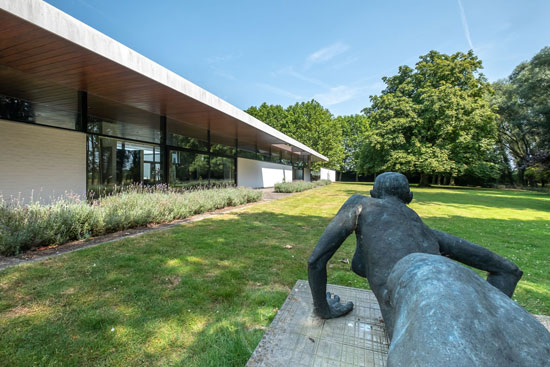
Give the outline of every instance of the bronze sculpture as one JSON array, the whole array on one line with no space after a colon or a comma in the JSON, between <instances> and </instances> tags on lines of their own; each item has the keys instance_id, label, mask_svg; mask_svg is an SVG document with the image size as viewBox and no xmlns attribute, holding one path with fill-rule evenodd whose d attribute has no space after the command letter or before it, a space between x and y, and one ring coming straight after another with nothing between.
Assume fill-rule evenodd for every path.
<instances>
[{"instance_id":1,"label":"bronze sculpture","mask_svg":"<svg viewBox=\"0 0 550 367\"><path fill-rule=\"evenodd\" d=\"M348 236L356 232L357 245L351 268L358 275L366 278L379 303L388 335L392 341L387 365L441 365L443 360L450 366L468 365L461 353L473 355L471 363L515 362L519 365L528 365L542 361L550 361L550 335L538 321L510 299L523 272L512 262L480 246L452 235L428 228L411 208L406 207L412 198L407 178L399 173L387 172L377 177L370 197L355 195L349 198L323 233L308 262L308 276L316 314L322 318L335 318L353 310L353 303L341 304L338 296L326 294L326 264ZM533 347L519 350L512 341L522 332L527 333ZM489 272L486 283L476 273L444 257ZM491 341L489 347L482 340L487 330L495 332L496 342ZM452 321L453 314L464 316L461 323Z\"/></svg>"}]
</instances>

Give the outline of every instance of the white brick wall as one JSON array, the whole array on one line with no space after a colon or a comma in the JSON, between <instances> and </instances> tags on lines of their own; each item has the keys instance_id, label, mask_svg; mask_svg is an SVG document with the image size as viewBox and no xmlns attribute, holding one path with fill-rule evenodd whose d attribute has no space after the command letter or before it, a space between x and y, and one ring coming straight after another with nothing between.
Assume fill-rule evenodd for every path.
<instances>
[{"instance_id":1,"label":"white brick wall","mask_svg":"<svg viewBox=\"0 0 550 367\"><path fill-rule=\"evenodd\" d=\"M47 203L53 198L61 196L68 192L84 195L86 186L86 135L81 133L21 123L0 120L0 194L6 199L13 197L22 197L27 203L34 191L34 199Z\"/></svg>"}]
</instances>

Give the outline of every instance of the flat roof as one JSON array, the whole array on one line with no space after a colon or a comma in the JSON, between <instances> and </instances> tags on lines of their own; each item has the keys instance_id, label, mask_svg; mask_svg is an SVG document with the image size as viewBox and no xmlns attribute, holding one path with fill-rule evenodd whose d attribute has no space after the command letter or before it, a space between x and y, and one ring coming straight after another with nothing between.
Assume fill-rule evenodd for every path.
<instances>
[{"instance_id":1,"label":"flat roof","mask_svg":"<svg viewBox=\"0 0 550 367\"><path fill-rule=\"evenodd\" d=\"M301 155L311 155L312 160L328 162L328 158L296 140L282 133L227 102L89 26L41 0L0 0L0 65L51 83L77 90L82 90L97 96L175 120L210 129L227 137L238 137L240 143L253 146L285 148ZM43 86L27 93L34 93L37 97L56 96L63 98L62 94L52 86Z\"/></svg>"}]
</instances>

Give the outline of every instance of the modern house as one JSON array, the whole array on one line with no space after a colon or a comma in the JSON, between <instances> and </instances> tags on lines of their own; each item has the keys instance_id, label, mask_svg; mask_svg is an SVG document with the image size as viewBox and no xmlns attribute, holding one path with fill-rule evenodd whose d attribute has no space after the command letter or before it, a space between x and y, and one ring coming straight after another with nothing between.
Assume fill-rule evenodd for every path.
<instances>
[{"instance_id":1,"label":"modern house","mask_svg":"<svg viewBox=\"0 0 550 367\"><path fill-rule=\"evenodd\" d=\"M103 186L143 183L148 184L164 183L179 186L201 183L228 182L251 187L269 187L280 181L298 179L309 180L311 161L329 161L326 157L256 119L234 106L41 0L0 0L0 193L5 198L39 196L46 199L70 192L82 195L88 190Z\"/></svg>"}]
</instances>

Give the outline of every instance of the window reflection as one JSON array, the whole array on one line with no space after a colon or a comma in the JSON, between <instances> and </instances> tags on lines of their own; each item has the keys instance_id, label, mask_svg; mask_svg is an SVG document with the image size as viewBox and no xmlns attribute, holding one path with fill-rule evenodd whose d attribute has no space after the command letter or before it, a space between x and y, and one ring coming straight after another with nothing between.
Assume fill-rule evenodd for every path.
<instances>
[{"instance_id":1,"label":"window reflection","mask_svg":"<svg viewBox=\"0 0 550 367\"><path fill-rule=\"evenodd\" d=\"M218 157L212 156L210 161L211 171L211 182L216 184L220 183L227 184L233 184L235 180L234 178L235 168L235 158Z\"/></svg>"},{"instance_id":2,"label":"window reflection","mask_svg":"<svg viewBox=\"0 0 550 367\"><path fill-rule=\"evenodd\" d=\"M88 135L87 141L88 147L88 189L101 191L115 185L130 185L135 183L152 184L156 184L161 183L161 160L160 147L152 145L130 142L98 136Z\"/></svg>"},{"instance_id":3,"label":"window reflection","mask_svg":"<svg viewBox=\"0 0 550 367\"><path fill-rule=\"evenodd\" d=\"M0 95L0 119L44 125L65 128L75 130L76 113L60 109L47 104L32 102L19 98L2 95Z\"/></svg>"},{"instance_id":4,"label":"window reflection","mask_svg":"<svg viewBox=\"0 0 550 367\"><path fill-rule=\"evenodd\" d=\"M179 187L184 187L207 185L208 183L208 169L209 165L208 160L208 155L181 151L170 151L170 184Z\"/></svg>"}]
</instances>

